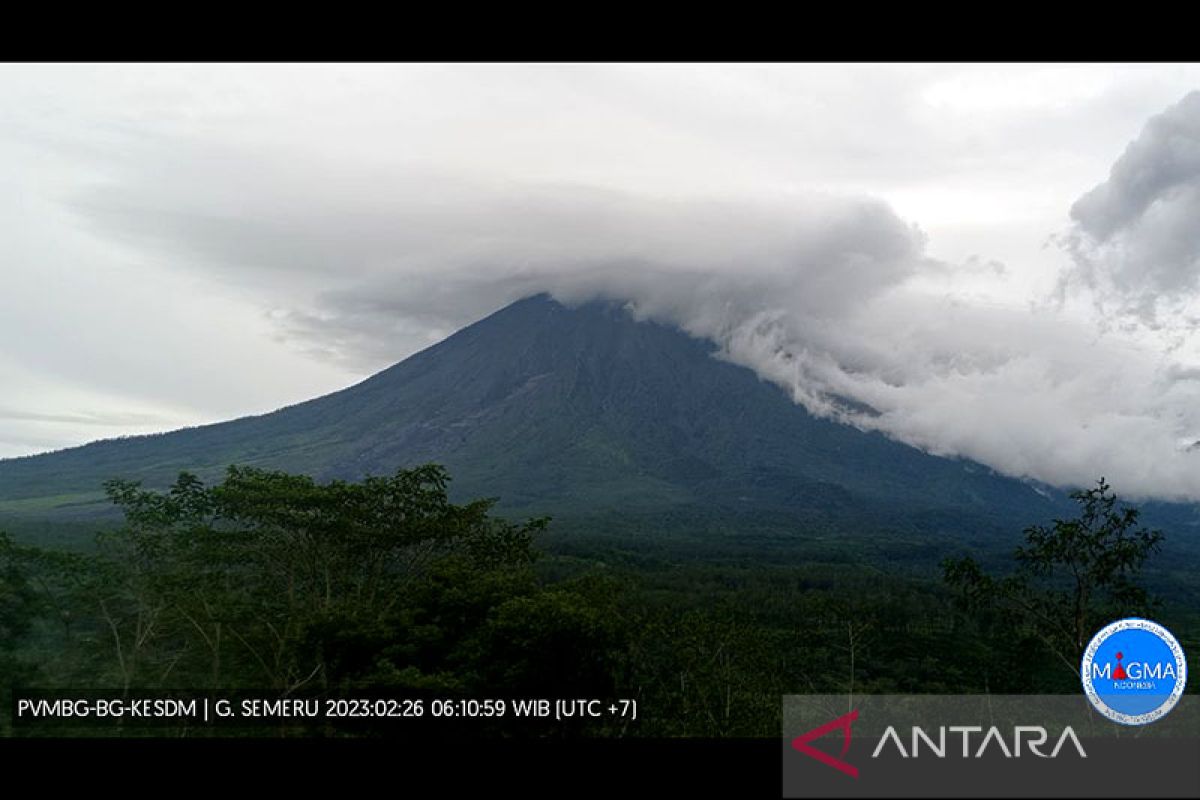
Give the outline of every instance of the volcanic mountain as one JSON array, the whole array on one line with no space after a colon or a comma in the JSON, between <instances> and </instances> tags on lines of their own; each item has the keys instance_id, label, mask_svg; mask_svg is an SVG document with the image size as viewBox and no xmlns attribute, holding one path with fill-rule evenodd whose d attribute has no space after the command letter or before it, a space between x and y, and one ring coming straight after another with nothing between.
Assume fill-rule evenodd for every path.
<instances>
[{"instance_id":1,"label":"volcanic mountain","mask_svg":"<svg viewBox=\"0 0 1200 800\"><path fill-rule=\"evenodd\" d=\"M633 319L621 305L595 302L571 308L543 294L518 301L421 352L345 390L267 414L155 435L108 440L47 454L0 461L0 513L94 514L105 506L100 486L110 477L136 478L148 486L166 486L183 469L214 479L231 463L308 473L318 478L354 478L427 462L443 463L451 472L455 497L499 496L502 510L572 516L679 513L684 518L773 519L792 531L817 522L834 530L861 525L968 532L981 528L1010 531L1063 510L1062 495L999 475L971 461L937 457L883 436L810 415L779 386L761 380L750 370L714 357L714 346L665 325Z\"/></svg>"}]
</instances>

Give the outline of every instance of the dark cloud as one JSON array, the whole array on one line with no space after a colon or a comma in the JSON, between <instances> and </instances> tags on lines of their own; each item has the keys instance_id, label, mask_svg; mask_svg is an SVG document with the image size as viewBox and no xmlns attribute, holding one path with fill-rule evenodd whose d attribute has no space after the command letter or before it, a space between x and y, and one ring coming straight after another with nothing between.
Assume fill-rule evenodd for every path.
<instances>
[{"instance_id":1,"label":"dark cloud","mask_svg":"<svg viewBox=\"0 0 1200 800\"><path fill-rule=\"evenodd\" d=\"M1160 314L1190 300L1200 284L1200 91L1188 94L1180 102L1150 120L1113 166L1109 178L1078 199L1070 211L1076 227L1068 243L1078 265L1075 274L1111 309L1157 325Z\"/></svg>"},{"instance_id":2,"label":"dark cloud","mask_svg":"<svg viewBox=\"0 0 1200 800\"><path fill-rule=\"evenodd\" d=\"M168 159L151 152L120 179L92 187L71 205L96 232L163 253L165 266L219 274L241 285L266 287L275 298L273 318L285 332L312 340L310 352L356 366L380 366L435 335L445 333L526 294L550 290L565 296L606 295L637 300L647 312L666 316L684 305L718 303L732 319L759 311L767 297L786 298L789 308L816 318L834 319L920 269L926 237L878 200L810 194L802 197L704 200L661 197L573 184L494 181L426 169L356 170L312 163L299 175L290 161L197 144L192 152L176 145Z\"/></svg>"}]
</instances>

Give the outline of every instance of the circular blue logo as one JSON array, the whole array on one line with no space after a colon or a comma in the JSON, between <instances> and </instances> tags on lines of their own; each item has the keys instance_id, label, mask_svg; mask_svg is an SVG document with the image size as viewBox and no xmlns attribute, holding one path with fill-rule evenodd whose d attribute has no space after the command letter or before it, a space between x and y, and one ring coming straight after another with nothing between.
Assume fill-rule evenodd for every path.
<instances>
[{"instance_id":1,"label":"circular blue logo","mask_svg":"<svg viewBox=\"0 0 1200 800\"><path fill-rule=\"evenodd\" d=\"M1092 705L1105 717L1124 725L1144 725L1163 717L1176 705L1186 686L1187 666L1182 647L1169 630L1154 622L1139 618L1127 618L1109 624L1096 634L1085 649L1081 666L1081 678L1084 691Z\"/></svg>"}]
</instances>

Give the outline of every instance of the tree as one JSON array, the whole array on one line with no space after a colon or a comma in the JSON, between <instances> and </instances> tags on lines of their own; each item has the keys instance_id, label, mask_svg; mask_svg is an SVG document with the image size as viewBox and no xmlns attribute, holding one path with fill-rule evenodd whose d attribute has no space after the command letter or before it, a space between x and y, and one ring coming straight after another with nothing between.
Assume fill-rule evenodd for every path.
<instances>
[{"instance_id":1,"label":"tree","mask_svg":"<svg viewBox=\"0 0 1200 800\"><path fill-rule=\"evenodd\" d=\"M10 706L9 692L15 682L28 676L29 670L18 656L18 648L31 632L36 602L36 597L30 585L28 573L28 554L4 533L0 531L0 733L4 729Z\"/></svg>"},{"instance_id":2,"label":"tree","mask_svg":"<svg viewBox=\"0 0 1200 800\"><path fill-rule=\"evenodd\" d=\"M450 664L463 641L477 634L503 603L537 588L531 569L534 534L547 524L543 518L517 524L491 516L492 498L456 505L447 498L448 473L438 465L427 465L357 482L318 482L308 476L232 466L221 483L210 486L186 472L165 492L144 489L136 483L116 479L105 484L110 497L124 511L125 526L101 536L97 554L80 573L74 596L105 666L96 677L129 691L157 688L270 689L282 693L349 690L365 681L380 686L390 680L419 684L458 665Z\"/></svg>"},{"instance_id":3,"label":"tree","mask_svg":"<svg viewBox=\"0 0 1200 800\"><path fill-rule=\"evenodd\" d=\"M1080 515L1070 520L1055 519L1050 526L1034 525L1024 531L1025 544L1015 549L1016 573L1003 578L990 577L971 557L943 561L944 578L958 593L963 606L978 614L999 613L1018 627L1032 632L1075 674L1088 639L1101 624L1117 617L1146 613L1154 602L1136 581L1144 561L1162 545L1163 533L1138 526L1139 510L1120 503L1102 476L1094 488L1070 494L1080 506Z\"/></svg>"},{"instance_id":4,"label":"tree","mask_svg":"<svg viewBox=\"0 0 1200 800\"><path fill-rule=\"evenodd\" d=\"M0 531L0 657L6 650L11 650L30 629L32 616L29 610L33 600L22 558L21 549L4 533Z\"/></svg>"}]
</instances>

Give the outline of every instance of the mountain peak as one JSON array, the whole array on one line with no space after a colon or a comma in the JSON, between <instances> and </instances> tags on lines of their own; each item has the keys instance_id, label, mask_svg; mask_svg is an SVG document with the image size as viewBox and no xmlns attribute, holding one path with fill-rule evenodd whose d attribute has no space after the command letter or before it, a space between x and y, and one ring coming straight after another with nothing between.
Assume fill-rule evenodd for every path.
<instances>
[{"instance_id":1,"label":"mountain peak","mask_svg":"<svg viewBox=\"0 0 1200 800\"><path fill-rule=\"evenodd\" d=\"M130 438L0 464L0 502L55 497L58 504L95 502L103 480L119 476L164 486L185 468L210 479L234 462L348 480L427 462L444 463L454 477L456 493L465 496L500 496L504 507L532 512L614 512L709 508L737 514L768 512L790 518L844 508L909 509L913 514L948 509L990 512L1049 502L1024 485L956 461L935 457L889 439L809 415L782 390L746 369L712 357L714 346L664 325L635 320L621 303L601 299L570 307L539 293L514 302L419 353L347 389L265 415L154 436Z\"/></svg>"}]
</instances>

